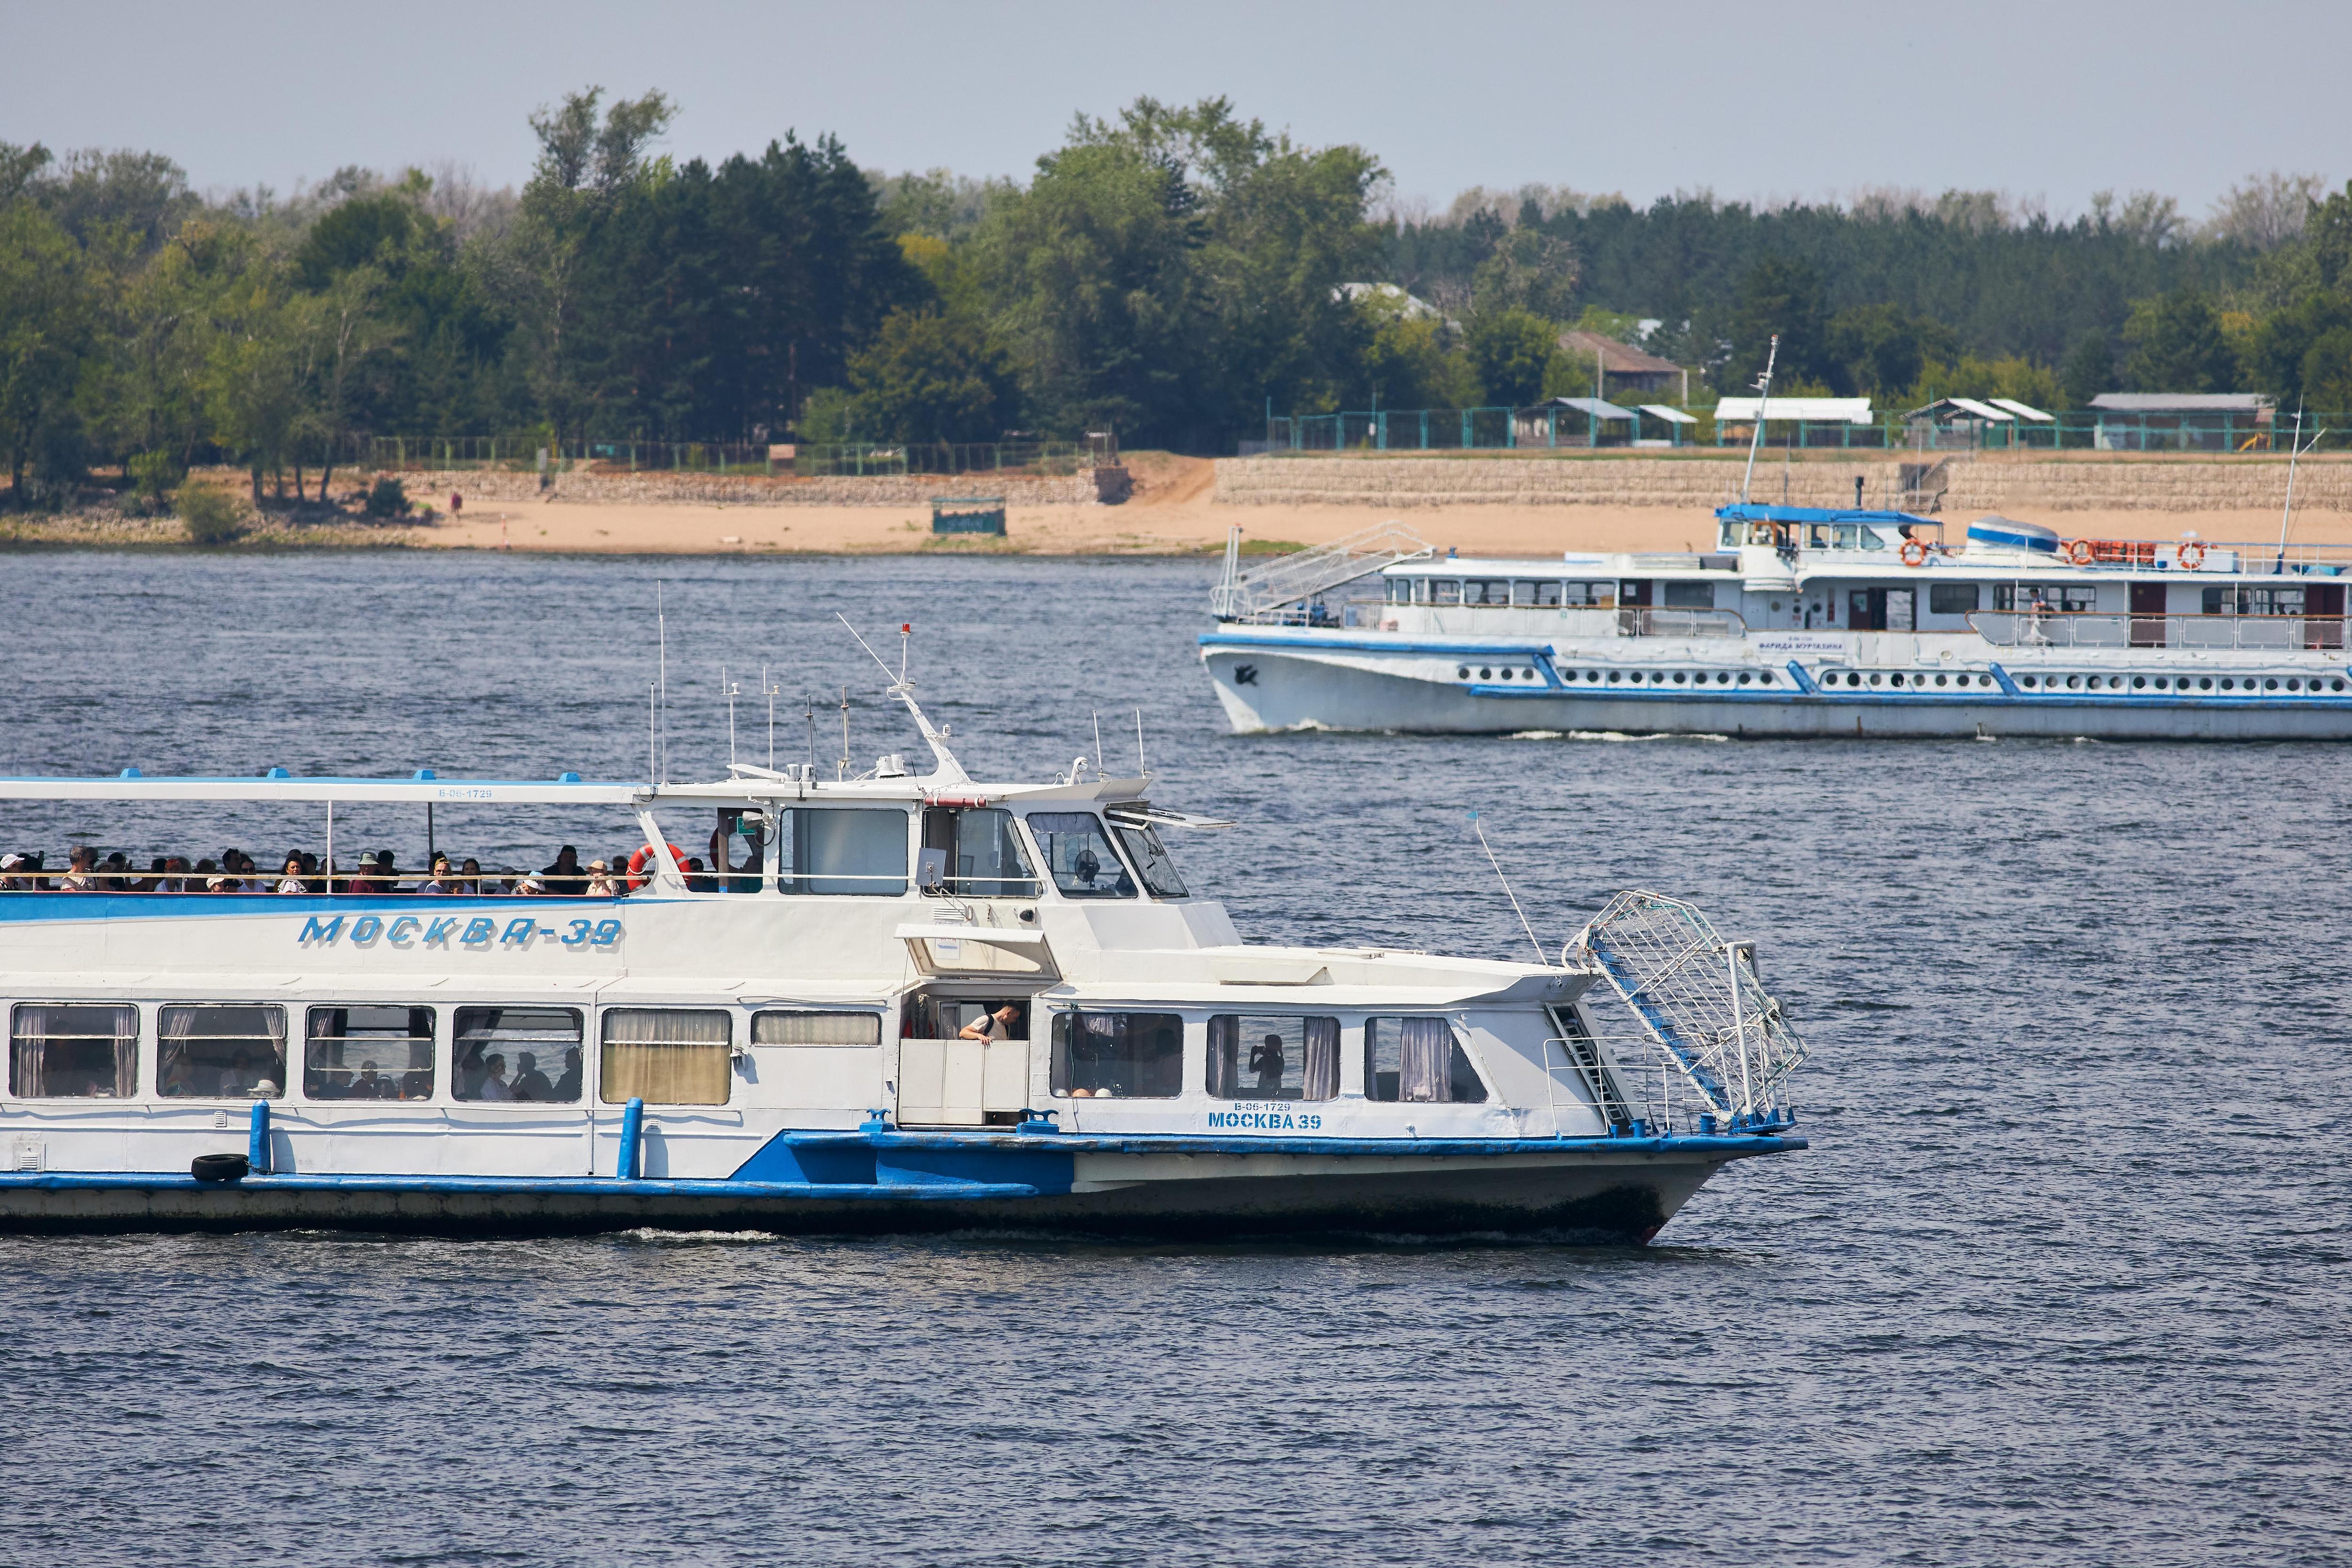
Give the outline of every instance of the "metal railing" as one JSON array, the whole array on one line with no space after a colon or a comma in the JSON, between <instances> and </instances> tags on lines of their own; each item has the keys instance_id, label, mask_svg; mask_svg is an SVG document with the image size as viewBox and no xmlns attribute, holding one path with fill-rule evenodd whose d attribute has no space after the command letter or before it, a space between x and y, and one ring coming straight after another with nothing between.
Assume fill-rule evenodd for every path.
<instances>
[{"instance_id":1,"label":"metal railing","mask_svg":"<svg viewBox=\"0 0 2352 1568\"><path fill-rule=\"evenodd\" d=\"M1624 637L1744 637L1748 629L1744 617L1733 611L1667 608L1620 607L1616 613L1618 634Z\"/></svg>"},{"instance_id":2,"label":"metal railing","mask_svg":"<svg viewBox=\"0 0 2352 1568\"><path fill-rule=\"evenodd\" d=\"M1265 440L1244 442L1244 456L1343 452L1622 448L1631 446L1738 446L1750 440L1754 420L1718 420L1706 405L1686 410L1695 423L1682 424L1637 411L1638 394L1616 394L1634 420L1591 419L1579 411L1551 406L1370 410L1269 418ZM1767 419L1764 445L1775 448L1905 451L2021 451L2194 452L2218 456L2285 454L2295 428L2291 416L2262 417L2245 414L2136 414L2080 409L2053 415L2048 421L1912 420L1904 410L1874 410L1867 422ZM2305 413L2305 438L2326 449L2352 448L2352 413Z\"/></svg>"},{"instance_id":3,"label":"metal railing","mask_svg":"<svg viewBox=\"0 0 2352 1568\"><path fill-rule=\"evenodd\" d=\"M2138 647L2210 650L2247 650L2345 649L2346 616L2287 615L2138 615L2102 612L2025 611L1973 612L1965 618L1982 639L1996 647L2108 649Z\"/></svg>"},{"instance_id":4,"label":"metal railing","mask_svg":"<svg viewBox=\"0 0 2352 1568\"><path fill-rule=\"evenodd\" d=\"M1244 571L1237 527L1229 534L1223 575L1212 592L1212 612L1220 620L1258 622L1281 618L1286 606L1300 605L1401 561L1427 557L1433 548L1412 530L1392 520L1351 533L1321 545L1272 558ZM1310 619L1301 624L1322 624Z\"/></svg>"}]
</instances>

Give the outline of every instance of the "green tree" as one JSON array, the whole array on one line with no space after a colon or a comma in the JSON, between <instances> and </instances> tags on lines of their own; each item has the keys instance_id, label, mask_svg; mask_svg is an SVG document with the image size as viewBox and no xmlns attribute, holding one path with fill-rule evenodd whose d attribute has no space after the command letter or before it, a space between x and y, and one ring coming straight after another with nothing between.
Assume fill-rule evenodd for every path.
<instances>
[{"instance_id":1,"label":"green tree","mask_svg":"<svg viewBox=\"0 0 2352 1568\"><path fill-rule=\"evenodd\" d=\"M2122 335L2130 347L2125 372L2135 386L2144 392L2214 393L2233 390L2239 374L2236 358L2225 338L2210 296L2191 287L2136 302Z\"/></svg>"},{"instance_id":2,"label":"green tree","mask_svg":"<svg viewBox=\"0 0 2352 1568\"><path fill-rule=\"evenodd\" d=\"M988 340L985 329L975 318L928 310L898 310L887 317L875 342L849 357L849 373L856 397L853 417L858 434L887 440L956 443L992 440L1013 422L1018 392L1007 356Z\"/></svg>"},{"instance_id":3,"label":"green tree","mask_svg":"<svg viewBox=\"0 0 2352 1568\"><path fill-rule=\"evenodd\" d=\"M1541 395L1546 375L1558 351L1558 330L1552 322L1523 310L1508 309L1482 312L1470 325L1465 346L1477 378L1483 402L1490 405L1522 406L1533 404Z\"/></svg>"},{"instance_id":4,"label":"green tree","mask_svg":"<svg viewBox=\"0 0 2352 1568\"><path fill-rule=\"evenodd\" d=\"M1729 325L1730 353L1717 379L1719 390L1744 394L1751 390L1765 368L1770 339L1777 334L1780 343L1775 373L1777 385L1801 381L1830 383L1839 373L1828 342L1820 277L1809 264L1769 254L1755 263L1739 280Z\"/></svg>"},{"instance_id":5,"label":"green tree","mask_svg":"<svg viewBox=\"0 0 2352 1568\"><path fill-rule=\"evenodd\" d=\"M2352 183L2312 206L2301 237L2276 256L2286 302L2255 327L2245 368L2252 380L2277 398L2282 408L2298 406L2328 413L2352 410Z\"/></svg>"},{"instance_id":6,"label":"green tree","mask_svg":"<svg viewBox=\"0 0 2352 1568\"><path fill-rule=\"evenodd\" d=\"M1957 334L1939 322L1892 304L1883 303L1849 309L1832 317L1827 325L1829 353L1835 374L1826 378L1841 395L1867 394L1880 405L1907 395L1921 380L1923 371L1930 361L1948 363L1959 357Z\"/></svg>"},{"instance_id":7,"label":"green tree","mask_svg":"<svg viewBox=\"0 0 2352 1568\"><path fill-rule=\"evenodd\" d=\"M0 442L8 453L11 506L27 504L26 470L37 459L58 479L68 476L54 470L77 468L79 435L73 398L91 351L92 311L89 282L80 251L53 220L21 199L0 208Z\"/></svg>"},{"instance_id":8,"label":"green tree","mask_svg":"<svg viewBox=\"0 0 2352 1568\"><path fill-rule=\"evenodd\" d=\"M2111 343L2105 332L2091 332L2080 339L2066 356L2060 377L2068 407L2075 409L2089 408L2092 400L2102 393L2115 390L2115 358Z\"/></svg>"}]
</instances>

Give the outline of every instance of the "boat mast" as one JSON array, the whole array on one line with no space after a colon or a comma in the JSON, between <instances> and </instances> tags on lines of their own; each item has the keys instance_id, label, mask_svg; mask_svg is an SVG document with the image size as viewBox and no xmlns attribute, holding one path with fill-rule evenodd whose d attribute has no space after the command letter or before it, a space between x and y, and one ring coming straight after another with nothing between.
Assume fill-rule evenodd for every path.
<instances>
[{"instance_id":1,"label":"boat mast","mask_svg":"<svg viewBox=\"0 0 2352 1568\"><path fill-rule=\"evenodd\" d=\"M1751 448L1748 456L1740 495L1740 504L1748 505L1750 484L1764 426L1769 397L1769 391L1777 357L1778 333L1771 335L1768 351L1768 362L1758 385L1759 393L1759 405L1751 439Z\"/></svg>"}]
</instances>

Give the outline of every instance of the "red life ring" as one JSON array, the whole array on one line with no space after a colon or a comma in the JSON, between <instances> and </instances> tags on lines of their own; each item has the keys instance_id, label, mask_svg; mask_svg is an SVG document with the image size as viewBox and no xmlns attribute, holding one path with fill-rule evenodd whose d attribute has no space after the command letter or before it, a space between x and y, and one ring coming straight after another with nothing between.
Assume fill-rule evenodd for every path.
<instances>
[{"instance_id":1,"label":"red life ring","mask_svg":"<svg viewBox=\"0 0 2352 1568\"><path fill-rule=\"evenodd\" d=\"M652 845L646 845L629 858L627 868L629 877L627 890L634 893L647 881L646 868L656 861L656 852ZM674 862L682 869L687 858L683 850L674 844L667 845Z\"/></svg>"},{"instance_id":2,"label":"red life ring","mask_svg":"<svg viewBox=\"0 0 2352 1568\"><path fill-rule=\"evenodd\" d=\"M1917 567L1924 564L1929 554L1928 546L1918 539L1906 539L1898 552L1902 563L1910 567Z\"/></svg>"},{"instance_id":3,"label":"red life ring","mask_svg":"<svg viewBox=\"0 0 2352 1568\"><path fill-rule=\"evenodd\" d=\"M2075 539L2066 542L2063 548L2066 558L2070 563L2078 566L2091 565L2096 558L2096 548L2089 539Z\"/></svg>"},{"instance_id":4,"label":"red life ring","mask_svg":"<svg viewBox=\"0 0 2352 1568\"><path fill-rule=\"evenodd\" d=\"M2178 548L2176 559L2179 568L2182 570L2196 570L2201 567L2206 554L2206 548L2202 542L2192 540L2182 542Z\"/></svg>"}]
</instances>

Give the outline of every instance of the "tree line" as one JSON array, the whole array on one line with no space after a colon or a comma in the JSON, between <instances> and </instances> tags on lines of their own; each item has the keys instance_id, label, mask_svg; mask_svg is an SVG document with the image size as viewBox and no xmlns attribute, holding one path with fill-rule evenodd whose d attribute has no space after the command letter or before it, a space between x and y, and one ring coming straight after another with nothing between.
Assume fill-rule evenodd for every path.
<instances>
[{"instance_id":1,"label":"tree line","mask_svg":"<svg viewBox=\"0 0 2352 1568\"><path fill-rule=\"evenodd\" d=\"M1956 392L2072 406L2106 389L2259 390L2323 409L2352 409L2352 195L2276 175L2246 183L2201 226L2146 195L2061 222L1977 193L1764 208L1685 194L1639 207L1554 189L1467 194L1443 216L1396 213L1373 153L1297 144L1215 98L1185 107L1142 99L1107 121L1081 115L1024 182L864 172L835 138L786 135L758 153L679 163L657 152L676 109L660 92L611 102L592 88L530 117L539 158L520 191L484 191L456 172L350 170L285 199L259 190L204 199L165 155L0 145L0 427L14 505L52 503L99 468L158 498L198 461L235 461L264 492L321 497L355 437L491 434L577 440L971 442L1114 428L1128 445L1218 452L1273 413L1525 403L1592 389L1592 367L1559 344L1569 325L1631 340L1694 371L1694 402L1748 386L1779 332L1784 390L1865 393L1886 405Z\"/></svg>"}]
</instances>

